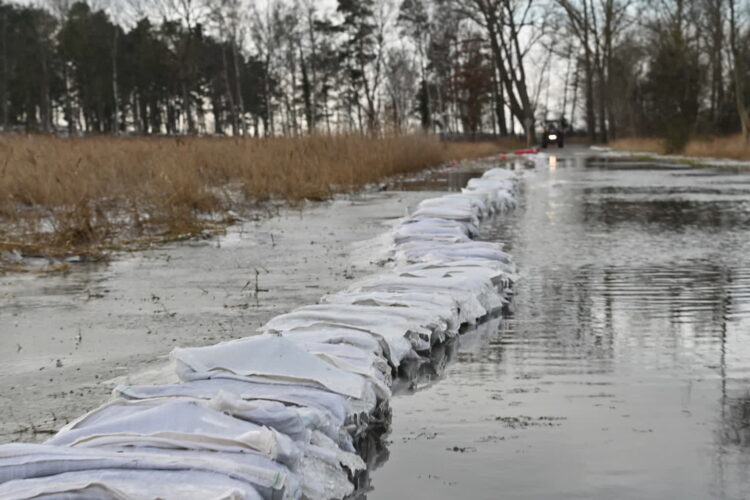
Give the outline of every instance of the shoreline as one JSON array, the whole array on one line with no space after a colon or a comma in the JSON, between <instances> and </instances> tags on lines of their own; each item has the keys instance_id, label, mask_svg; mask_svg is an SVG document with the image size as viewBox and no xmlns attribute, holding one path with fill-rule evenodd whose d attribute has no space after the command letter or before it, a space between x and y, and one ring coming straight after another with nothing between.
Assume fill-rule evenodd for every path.
<instances>
[{"instance_id":1,"label":"shoreline","mask_svg":"<svg viewBox=\"0 0 750 500\"><path fill-rule=\"evenodd\" d=\"M424 199L403 218L398 218L391 230L358 243L368 264L386 258L394 263L375 273L369 272L348 289L325 293L316 304L275 315L260 328L261 335L241 335L232 343L221 342L197 349L181 341L171 354L176 374L165 377L159 372L154 380L167 386L136 385L127 379L114 390L122 396L80 417L57 433L49 443L63 445L89 419L98 412L115 412L114 418L121 419L139 405L146 411L178 411L185 403L189 412L221 411L229 417L262 425L265 417L259 414L260 421L242 417L242 400L258 399L243 394L261 381L257 376L267 373L267 382L291 384L294 379L300 392L313 380L339 396L350 395L346 420L336 424L308 423L313 435L298 436L300 459L275 451L265 452L269 458L289 466L290 481L300 484L284 493L295 496L298 486L305 497L340 497L352 492L345 470L353 474L368 467L358 458L345 458L355 451L350 441L368 430L381 408L387 408L391 397L391 369L395 377L402 362L431 355L432 347L458 336L463 325L474 325L508 301L509 287L517 278L511 258L500 250L501 245L473 242L481 220L496 213L501 214L514 208L518 174L488 165L481 178L470 181L462 193ZM337 450L328 474L312 465L320 451L331 446ZM181 431L210 441L211 433L203 419L219 418L195 414L199 427L188 427ZM152 399L151 390L181 396L197 390L191 404L178 398ZM157 436L148 424L142 428L135 424L133 439L142 431L145 445ZM203 385L178 383L216 378L211 394L200 395ZM214 395L222 380L243 386L233 393ZM159 304L168 318L176 316L178 311L165 305L153 292L151 301ZM267 289L258 285L259 270L255 268L254 298ZM28 472L9 478L37 478L32 465ZM381 344L376 350L365 348L359 336L367 337L367 344ZM368 354L372 359L360 367L355 360ZM48 453L34 447L27 452L31 465L34 453ZM287 434L282 420L269 426ZM326 444L322 432L341 442ZM383 314L393 324L381 324L377 316ZM211 410L217 397L223 401L222 407ZM270 448L276 450L286 446L283 440ZM341 372L337 380L329 378L331 372ZM314 333L320 326L327 339ZM49 453L63 453L63 448L52 448ZM219 373L209 367L221 362ZM313 481L308 474L324 474ZM357 277L344 271L345 280ZM285 398L259 397L284 402ZM261 452L266 446L259 443L255 449ZM221 474L220 469L200 469ZM296 375L299 366L304 366L302 375ZM211 399L211 403L196 403L202 399ZM344 440L344 428L352 436ZM63 363L58 359L55 366L62 369ZM71 465L69 471L84 470ZM336 340L341 334L350 340ZM77 346L83 341L79 332ZM238 445L247 438L238 437ZM271 236L272 248L277 245Z\"/></svg>"},{"instance_id":2,"label":"shoreline","mask_svg":"<svg viewBox=\"0 0 750 500\"><path fill-rule=\"evenodd\" d=\"M352 279L368 274L374 269L368 260L372 239L382 234L391 220L403 216L408 208L435 194L431 191L384 191L363 194L335 201L317 203L302 212L286 207L279 216L240 223L225 234L205 240L171 243L130 254L103 264L84 264L66 273L36 275L32 273L0 275L0 295L6 305L0 309L0 323L9 325L0 345L7 358L1 369L0 442L45 439L50 431L109 398L110 390L127 375L143 374L142 378L165 366L165 357L175 345L201 346L246 335L278 312L317 301L321 294L337 290Z\"/></svg>"},{"instance_id":3,"label":"shoreline","mask_svg":"<svg viewBox=\"0 0 750 500\"><path fill-rule=\"evenodd\" d=\"M635 160L670 162L691 166L698 168L723 168L750 169L750 160L737 160L726 158L719 158L664 154L649 152L645 152L618 150L610 147L596 146L589 146L594 155L604 158L631 158Z\"/></svg>"}]
</instances>

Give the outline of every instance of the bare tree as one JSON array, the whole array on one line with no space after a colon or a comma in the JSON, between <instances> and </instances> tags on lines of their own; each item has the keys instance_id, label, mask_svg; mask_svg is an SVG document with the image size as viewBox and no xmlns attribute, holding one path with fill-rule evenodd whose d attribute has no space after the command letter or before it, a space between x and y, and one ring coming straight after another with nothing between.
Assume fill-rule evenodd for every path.
<instances>
[{"instance_id":1,"label":"bare tree","mask_svg":"<svg viewBox=\"0 0 750 500\"><path fill-rule=\"evenodd\" d=\"M240 68L240 48L243 44L244 34L243 28L247 22L245 6L241 0L220 0L207 3L209 16L217 28L220 40L224 45L221 50L222 56L223 77L227 99L230 105L231 111L233 135L246 135L245 108L241 89L242 83L242 76ZM225 45L229 47L230 54L227 54ZM232 71L230 77L230 66Z\"/></svg>"},{"instance_id":2,"label":"bare tree","mask_svg":"<svg viewBox=\"0 0 750 500\"><path fill-rule=\"evenodd\" d=\"M534 0L473 0L469 2L457 4L457 9L465 14L485 30L498 74L511 112L523 126L528 143L534 142L534 104L530 96L527 72L527 57L531 48L538 39L539 33L534 31L533 8Z\"/></svg>"},{"instance_id":3,"label":"bare tree","mask_svg":"<svg viewBox=\"0 0 750 500\"><path fill-rule=\"evenodd\" d=\"M197 25L206 18L207 6L200 0L154 0L154 6L164 19L173 19L180 22L184 31L184 35L178 39L176 49L180 73L179 77L182 94L182 101L187 133L194 134L196 130L192 109L194 77L194 38Z\"/></svg>"},{"instance_id":4,"label":"bare tree","mask_svg":"<svg viewBox=\"0 0 750 500\"><path fill-rule=\"evenodd\" d=\"M742 59L748 55L741 52L738 39L740 35L741 26L737 17L737 9L735 0L728 0L730 11L730 47L732 58L732 76L733 80L736 105L741 125L742 131L746 144L750 144L750 112L744 98L745 84L743 77L745 74L745 66Z\"/></svg>"},{"instance_id":5,"label":"bare tree","mask_svg":"<svg viewBox=\"0 0 750 500\"><path fill-rule=\"evenodd\" d=\"M414 91L417 81L417 72L411 56L404 47L389 49L385 63L385 89L388 96L389 103L387 107L388 111L385 118L389 116L394 132L402 132L406 127L410 110L412 106Z\"/></svg>"}]
</instances>

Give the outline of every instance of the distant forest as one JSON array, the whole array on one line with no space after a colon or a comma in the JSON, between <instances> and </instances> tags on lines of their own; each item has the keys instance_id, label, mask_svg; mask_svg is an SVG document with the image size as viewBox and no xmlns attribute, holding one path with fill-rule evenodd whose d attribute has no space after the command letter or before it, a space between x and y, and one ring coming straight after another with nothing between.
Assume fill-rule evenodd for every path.
<instances>
[{"instance_id":1,"label":"distant forest","mask_svg":"<svg viewBox=\"0 0 750 500\"><path fill-rule=\"evenodd\" d=\"M311 0L136 0L78 2L49 0L42 4L0 3L0 123L3 129L63 133L285 135L349 131L371 133L422 129L435 133L510 135L546 118L565 118L590 139L603 142L623 136L659 136L679 144L693 135L743 133L750 138L750 6L746 0L334 0L329 5Z\"/></svg>"}]
</instances>

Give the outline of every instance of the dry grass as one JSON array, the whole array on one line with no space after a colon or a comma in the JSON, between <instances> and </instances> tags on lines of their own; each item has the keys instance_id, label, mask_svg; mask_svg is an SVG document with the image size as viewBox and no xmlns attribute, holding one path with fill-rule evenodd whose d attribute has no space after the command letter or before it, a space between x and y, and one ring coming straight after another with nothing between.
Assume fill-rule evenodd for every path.
<instances>
[{"instance_id":1,"label":"dry grass","mask_svg":"<svg viewBox=\"0 0 750 500\"><path fill-rule=\"evenodd\" d=\"M666 145L664 140L655 138L624 138L622 139L617 139L609 144L613 149L622 151L641 152L660 154L666 154Z\"/></svg>"},{"instance_id":2,"label":"dry grass","mask_svg":"<svg viewBox=\"0 0 750 500\"><path fill-rule=\"evenodd\" d=\"M737 134L732 136L700 138L689 141L680 154L687 156L714 158L723 158L739 160L750 160L750 147L741 135ZM618 139L610 145L617 150L665 154L666 146L663 140L651 138L630 138L626 139Z\"/></svg>"},{"instance_id":3,"label":"dry grass","mask_svg":"<svg viewBox=\"0 0 750 500\"><path fill-rule=\"evenodd\" d=\"M726 158L738 160L750 160L750 145L746 143L743 137L739 134L731 136L700 139L690 141L687 145L683 153L688 156L722 158Z\"/></svg>"},{"instance_id":4,"label":"dry grass","mask_svg":"<svg viewBox=\"0 0 750 500\"><path fill-rule=\"evenodd\" d=\"M240 212L267 200L297 203L304 199L323 200L338 192L353 191L388 176L412 172L451 160L481 157L501 152L504 148L494 143L443 143L433 137L416 135L370 138L357 135L262 139L204 138L131 138L109 137L68 138L6 135L0 137L0 250L16 249L26 253L53 255L88 253L127 242L195 235L210 226L230 222L230 210Z\"/></svg>"}]
</instances>

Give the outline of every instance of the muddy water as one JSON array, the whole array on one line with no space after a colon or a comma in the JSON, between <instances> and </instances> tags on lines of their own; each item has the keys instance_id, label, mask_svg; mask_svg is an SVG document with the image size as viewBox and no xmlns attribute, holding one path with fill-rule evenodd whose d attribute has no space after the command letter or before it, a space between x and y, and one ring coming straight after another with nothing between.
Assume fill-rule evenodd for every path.
<instances>
[{"instance_id":1,"label":"muddy water","mask_svg":"<svg viewBox=\"0 0 750 500\"><path fill-rule=\"evenodd\" d=\"M750 498L750 174L706 169L664 168L646 164L605 163L570 159L537 171L526 178L519 211L486 227L484 239L505 241L524 277L517 286L513 312L481 345L461 339L448 366L394 399L387 461L373 473L369 499L409 498L660 499Z\"/></svg>"}]
</instances>

